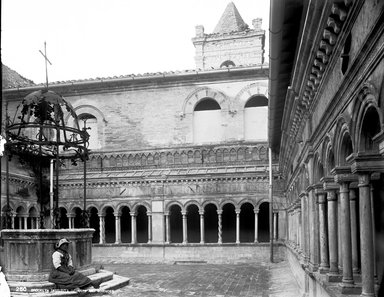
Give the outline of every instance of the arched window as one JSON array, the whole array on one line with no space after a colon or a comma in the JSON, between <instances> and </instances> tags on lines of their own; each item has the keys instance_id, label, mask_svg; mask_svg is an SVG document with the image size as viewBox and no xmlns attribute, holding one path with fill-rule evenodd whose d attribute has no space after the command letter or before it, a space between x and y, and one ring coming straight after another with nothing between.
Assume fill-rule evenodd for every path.
<instances>
[{"instance_id":1,"label":"arched window","mask_svg":"<svg viewBox=\"0 0 384 297\"><path fill-rule=\"evenodd\" d=\"M220 66L220 68L225 67L232 67L236 66L234 62L230 60L227 60L223 62Z\"/></svg>"},{"instance_id":2,"label":"arched window","mask_svg":"<svg viewBox=\"0 0 384 297\"><path fill-rule=\"evenodd\" d=\"M208 98L203 98L195 107L193 115L193 138L195 143L205 143L218 142L222 140L221 115L221 109L219 104L214 99Z\"/></svg>"},{"instance_id":3,"label":"arched window","mask_svg":"<svg viewBox=\"0 0 384 297\"><path fill-rule=\"evenodd\" d=\"M87 113L84 113L79 115L80 122L78 123L81 125L80 129L84 128L84 122L87 129L87 133L89 134L89 144L88 148L91 149L98 149L99 147L98 129L98 125L96 117L91 114Z\"/></svg>"},{"instance_id":4,"label":"arched window","mask_svg":"<svg viewBox=\"0 0 384 297\"><path fill-rule=\"evenodd\" d=\"M257 95L252 97L246 102L244 110L244 140L267 140L267 130L268 108L268 99L264 96Z\"/></svg>"}]
</instances>

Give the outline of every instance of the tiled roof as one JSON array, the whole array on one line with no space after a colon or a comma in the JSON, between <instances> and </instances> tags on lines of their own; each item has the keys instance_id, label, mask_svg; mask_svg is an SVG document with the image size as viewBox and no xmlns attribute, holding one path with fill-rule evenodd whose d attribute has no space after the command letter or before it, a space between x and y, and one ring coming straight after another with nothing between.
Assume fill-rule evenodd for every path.
<instances>
[{"instance_id":1,"label":"tiled roof","mask_svg":"<svg viewBox=\"0 0 384 297\"><path fill-rule=\"evenodd\" d=\"M124 75L109 77L100 77L84 79L72 80L49 82L49 86L57 86L69 84L83 83L104 82L112 81L117 80L136 80L150 78L179 76L190 74L206 73L218 71L237 69L245 68L250 67L259 67L262 69L269 68L268 62L263 64L257 64L237 65L234 67L226 67L218 68L220 67L209 69L192 69L171 71L157 72L146 73L140 74L134 74ZM26 80L30 82L29 84L21 85L11 85L7 87L3 84L3 89L11 89L20 87L35 86L46 86L43 83L35 85L32 81Z\"/></svg>"},{"instance_id":2,"label":"tiled roof","mask_svg":"<svg viewBox=\"0 0 384 297\"><path fill-rule=\"evenodd\" d=\"M225 33L243 31L247 29L248 29L248 25L245 23L233 2L230 2L227 6L224 12L215 28L213 33Z\"/></svg>"},{"instance_id":3,"label":"tiled roof","mask_svg":"<svg viewBox=\"0 0 384 297\"><path fill-rule=\"evenodd\" d=\"M2 88L5 89L13 88L30 86L35 85L34 82L30 80L25 78L19 74L15 71L3 64L1 64L2 68Z\"/></svg>"}]
</instances>

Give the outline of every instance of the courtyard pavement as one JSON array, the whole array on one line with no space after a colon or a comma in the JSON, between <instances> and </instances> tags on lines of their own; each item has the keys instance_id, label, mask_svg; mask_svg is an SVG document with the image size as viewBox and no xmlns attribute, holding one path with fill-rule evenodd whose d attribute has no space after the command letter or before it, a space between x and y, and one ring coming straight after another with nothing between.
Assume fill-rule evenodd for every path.
<instances>
[{"instance_id":1,"label":"courtyard pavement","mask_svg":"<svg viewBox=\"0 0 384 297\"><path fill-rule=\"evenodd\" d=\"M164 297L185 296L210 296L223 297L236 296L269 297L297 297L301 296L300 291L287 262L285 261L278 263L256 263L222 264L128 264L109 264L103 265L105 269L130 278L130 285L115 291L109 296L137 296L141 297L148 296Z\"/></svg>"}]
</instances>

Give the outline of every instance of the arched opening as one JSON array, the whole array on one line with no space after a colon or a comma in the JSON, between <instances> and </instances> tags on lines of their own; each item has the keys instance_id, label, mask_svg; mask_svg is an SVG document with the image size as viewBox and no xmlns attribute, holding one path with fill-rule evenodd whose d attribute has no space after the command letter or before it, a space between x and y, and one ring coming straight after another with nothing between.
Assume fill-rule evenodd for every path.
<instances>
[{"instance_id":1,"label":"arched opening","mask_svg":"<svg viewBox=\"0 0 384 297\"><path fill-rule=\"evenodd\" d=\"M146 207L141 205L137 209L137 242L140 243L147 243L148 241L148 220L147 211Z\"/></svg>"},{"instance_id":2,"label":"arched opening","mask_svg":"<svg viewBox=\"0 0 384 297\"><path fill-rule=\"evenodd\" d=\"M114 243L116 239L115 234L116 230L115 225L115 220L114 211L112 207L107 207L105 210L105 216L104 220L105 224L105 242L108 243Z\"/></svg>"},{"instance_id":3,"label":"arched opening","mask_svg":"<svg viewBox=\"0 0 384 297\"><path fill-rule=\"evenodd\" d=\"M26 212L22 206L19 206L16 210L16 216L14 222L14 228L17 229L26 229L27 227L28 226L24 226L24 217L26 216Z\"/></svg>"},{"instance_id":4,"label":"arched opening","mask_svg":"<svg viewBox=\"0 0 384 297\"><path fill-rule=\"evenodd\" d=\"M182 243L183 239L183 225L182 220L181 207L178 205L172 205L170 208L170 241L173 243Z\"/></svg>"},{"instance_id":5,"label":"arched opening","mask_svg":"<svg viewBox=\"0 0 384 297\"><path fill-rule=\"evenodd\" d=\"M205 237L204 241L207 243L217 243L218 241L218 220L217 207L213 204L207 204L204 209L204 221Z\"/></svg>"},{"instance_id":6,"label":"arched opening","mask_svg":"<svg viewBox=\"0 0 384 297\"><path fill-rule=\"evenodd\" d=\"M79 124L83 124L83 126L79 128L84 128L84 123L86 128L89 135L89 144L88 148L91 149L95 149L99 148L98 129L98 127L97 118L91 114L87 113L83 113L78 116L78 117L80 121Z\"/></svg>"},{"instance_id":7,"label":"arched opening","mask_svg":"<svg viewBox=\"0 0 384 297\"><path fill-rule=\"evenodd\" d=\"M340 158L339 165L347 165L347 160L346 162L347 157L353 153L352 141L350 136L348 132L345 132L343 136L341 148L340 153Z\"/></svg>"},{"instance_id":8,"label":"arched opening","mask_svg":"<svg viewBox=\"0 0 384 297\"><path fill-rule=\"evenodd\" d=\"M250 203L245 203L241 205L240 220L240 242L254 242L255 226L255 217L254 208L252 204Z\"/></svg>"},{"instance_id":9,"label":"arched opening","mask_svg":"<svg viewBox=\"0 0 384 297\"><path fill-rule=\"evenodd\" d=\"M125 206L121 208L121 216L120 220L121 228L121 241L124 243L128 243L132 242L131 226L131 222L130 209L126 206Z\"/></svg>"},{"instance_id":10,"label":"arched opening","mask_svg":"<svg viewBox=\"0 0 384 297\"><path fill-rule=\"evenodd\" d=\"M77 208L74 208L75 217L74 218L74 226L72 227L76 228L80 228L84 227L82 225L82 211L79 207L75 207Z\"/></svg>"},{"instance_id":11,"label":"arched opening","mask_svg":"<svg viewBox=\"0 0 384 297\"><path fill-rule=\"evenodd\" d=\"M270 203L268 202L262 202L259 208L258 221L258 229L259 227L258 234L258 241L261 242L269 242L270 240L269 219L269 207Z\"/></svg>"},{"instance_id":12,"label":"arched opening","mask_svg":"<svg viewBox=\"0 0 384 297\"><path fill-rule=\"evenodd\" d=\"M217 101L211 98L204 98L196 105L193 114L193 139L195 143L204 143L217 142L221 141L222 137L221 116L221 110L220 106Z\"/></svg>"},{"instance_id":13,"label":"arched opening","mask_svg":"<svg viewBox=\"0 0 384 297\"><path fill-rule=\"evenodd\" d=\"M267 129L268 107L268 99L264 96L257 95L251 97L246 103L244 109L244 140L267 140Z\"/></svg>"},{"instance_id":14,"label":"arched opening","mask_svg":"<svg viewBox=\"0 0 384 297\"><path fill-rule=\"evenodd\" d=\"M331 174L331 171L334 167L335 169L335 161L334 154L332 149L330 149L328 155L327 173L327 175L329 175Z\"/></svg>"},{"instance_id":15,"label":"arched opening","mask_svg":"<svg viewBox=\"0 0 384 297\"><path fill-rule=\"evenodd\" d=\"M30 208L29 213L27 221L27 229L36 229L38 228L37 223L37 219L38 215L37 211L35 207L31 207L31 210Z\"/></svg>"},{"instance_id":16,"label":"arched opening","mask_svg":"<svg viewBox=\"0 0 384 297\"><path fill-rule=\"evenodd\" d=\"M378 152L378 144L374 143L373 139L380 131L380 122L378 113L374 107L370 107L366 112L362 125L360 137L359 152Z\"/></svg>"},{"instance_id":17,"label":"arched opening","mask_svg":"<svg viewBox=\"0 0 384 297\"><path fill-rule=\"evenodd\" d=\"M95 207L91 207L89 210L90 216L90 228L96 229L95 230L94 234L93 232L92 243L99 243L100 239L100 235L99 220L98 211Z\"/></svg>"},{"instance_id":18,"label":"arched opening","mask_svg":"<svg viewBox=\"0 0 384 297\"><path fill-rule=\"evenodd\" d=\"M68 229L69 227L69 220L67 214L67 210L65 208L61 207L59 208L60 214L60 228L64 229Z\"/></svg>"},{"instance_id":19,"label":"arched opening","mask_svg":"<svg viewBox=\"0 0 384 297\"><path fill-rule=\"evenodd\" d=\"M189 205L187 208L187 232L188 242L192 243L196 243L200 242L200 219L199 210L198 206L194 205Z\"/></svg>"},{"instance_id":20,"label":"arched opening","mask_svg":"<svg viewBox=\"0 0 384 297\"><path fill-rule=\"evenodd\" d=\"M234 62L230 60L227 60L223 62L220 66L220 68L227 67L234 67L236 66Z\"/></svg>"},{"instance_id":21,"label":"arched opening","mask_svg":"<svg viewBox=\"0 0 384 297\"><path fill-rule=\"evenodd\" d=\"M222 219L222 239L223 243L236 242L236 217L235 206L232 204L228 203L223 206Z\"/></svg>"}]
</instances>

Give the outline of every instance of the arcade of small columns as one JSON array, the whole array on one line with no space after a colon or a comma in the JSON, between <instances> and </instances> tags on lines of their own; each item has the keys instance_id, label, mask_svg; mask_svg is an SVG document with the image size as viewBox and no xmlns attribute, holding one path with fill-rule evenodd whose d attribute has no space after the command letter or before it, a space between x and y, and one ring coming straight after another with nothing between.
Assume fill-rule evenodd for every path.
<instances>
[{"instance_id":1,"label":"arcade of small columns","mask_svg":"<svg viewBox=\"0 0 384 297\"><path fill-rule=\"evenodd\" d=\"M343 287L352 287L355 283L354 274L361 272L363 283L363 291L373 293L375 281L377 284L377 277L374 227L374 215L373 208L374 204L373 187L370 178L375 178L375 174L363 173L356 175L351 174L350 168L333 168L334 177L321 177L321 183L307 187L306 191L301 192L296 200L288 210L288 244L301 255L302 261L307 264L310 271L318 271L327 274L327 281L342 281ZM358 225L357 211L360 211L360 225ZM359 228L360 230L360 252L358 246ZM359 254L361 258L361 271L359 265ZM359 206L357 210L357 196L359 200Z\"/></svg>"},{"instance_id":2,"label":"arcade of small columns","mask_svg":"<svg viewBox=\"0 0 384 297\"><path fill-rule=\"evenodd\" d=\"M182 219L182 244L188 244L188 211L185 210L181 211ZM134 211L129 212L131 220L131 244L137 244L137 211ZM171 244L171 227L170 218L171 212L169 211L164 212L165 233L164 235L166 244ZM122 243L121 236L121 214L119 211L115 217L115 244L119 244ZM99 225L100 235L99 244L102 244L106 243L105 236L106 238L105 217L105 213L99 215ZM200 224L200 244L206 243L205 238L205 225L204 210L199 210ZM217 210L218 221L217 222L218 227L217 234L219 244L223 243L222 236L222 216L223 210ZM254 241L255 243L259 242L258 237L259 225L258 227L259 219L258 217L259 209L254 209ZM240 244L240 217L241 209L235 209L236 217L236 244ZM147 216L148 236L148 244L152 243L152 215L150 211L145 212ZM275 225L274 238L277 239L277 212L273 212ZM69 228L74 228L74 221L75 217L73 214L68 216L69 220Z\"/></svg>"}]
</instances>

